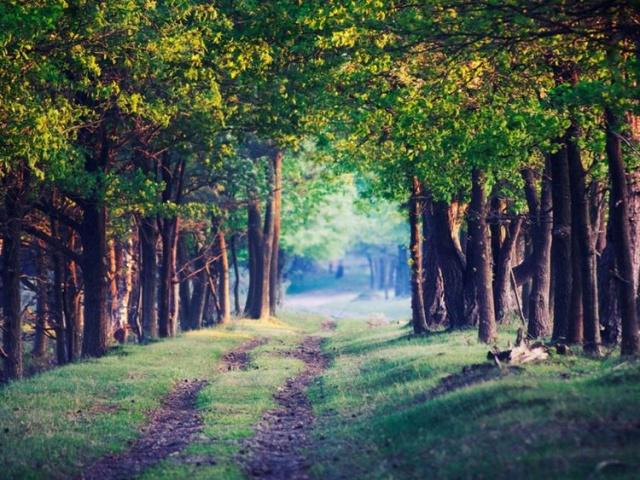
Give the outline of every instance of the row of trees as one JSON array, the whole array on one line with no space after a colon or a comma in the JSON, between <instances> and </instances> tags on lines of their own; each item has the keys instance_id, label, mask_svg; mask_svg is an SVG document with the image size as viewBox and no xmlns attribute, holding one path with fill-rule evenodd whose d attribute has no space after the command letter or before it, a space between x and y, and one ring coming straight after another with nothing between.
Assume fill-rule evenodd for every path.
<instances>
[{"instance_id":1,"label":"row of trees","mask_svg":"<svg viewBox=\"0 0 640 480\"><path fill-rule=\"evenodd\" d=\"M287 189L282 154L311 139L337 174L356 172L364 194L405 203L409 220L414 330L419 333L443 324L453 327L478 325L481 341L494 341L497 324L507 318L513 292L519 291L532 338L547 335L582 344L596 354L602 341L621 342L624 355L638 351L638 235L634 229L637 85L640 36L637 7L623 2L545 0L501 2L363 0L250 2L158 1L79 2L38 0L0 4L0 162L2 242L3 353L8 378L22 375L24 307L32 290L40 313L36 333L56 336L59 362L105 353L113 329L131 324L141 338L175 335L177 328L198 328L209 311L224 321L231 310L229 268L246 258L250 273L249 295L243 309L236 294L233 307L257 319L274 312L282 261L279 249L281 196ZM315 212L304 161L291 168L289 187L300 192L294 203L307 216Z\"/></svg>"},{"instance_id":2,"label":"row of trees","mask_svg":"<svg viewBox=\"0 0 640 480\"><path fill-rule=\"evenodd\" d=\"M371 2L331 4L329 20L337 30L328 42L347 52L328 85L327 109L334 109L322 142L334 145L340 167L357 170L369 181L372 194L406 202L410 227L413 327L418 334L443 325L454 328L476 325L482 342L494 342L497 324L506 321L519 302L531 338L546 337L583 345L586 352L598 354L603 341L622 344L622 354L638 353L639 236L637 169L637 99L640 34L637 8L627 2L556 1L474 2L439 0L423 0L414 2Z\"/></svg>"},{"instance_id":3,"label":"row of trees","mask_svg":"<svg viewBox=\"0 0 640 480\"><path fill-rule=\"evenodd\" d=\"M57 363L61 364L85 356L102 356L115 336L123 341L131 330L142 342L230 318L232 309L253 318L265 318L276 311L282 262L279 245L284 150L300 143L292 134L301 122L296 110L301 102L291 92L293 66L301 60L292 47L293 23L285 4L257 6L250 2L149 1L77 2L42 0L31 2L4 2L0 7L0 160L2 244L2 311L3 349L6 379L23 376L24 337L33 338L33 355L44 355L48 337L55 338ZM250 283L245 305L240 305L238 263L249 265ZM35 329L31 337L23 322L33 303ZM236 270L233 285L229 270Z\"/></svg>"}]
</instances>

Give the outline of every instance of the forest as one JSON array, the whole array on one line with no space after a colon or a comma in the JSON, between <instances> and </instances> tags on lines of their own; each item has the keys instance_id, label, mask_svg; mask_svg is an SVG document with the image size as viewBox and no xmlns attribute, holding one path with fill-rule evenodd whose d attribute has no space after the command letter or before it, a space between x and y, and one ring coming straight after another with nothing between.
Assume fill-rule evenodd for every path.
<instances>
[{"instance_id":1,"label":"forest","mask_svg":"<svg viewBox=\"0 0 640 480\"><path fill-rule=\"evenodd\" d=\"M638 478L640 444L640 75L640 5L635 1L577 0L0 0L0 270L1 278L0 471L5 478L550 478Z\"/></svg>"}]
</instances>

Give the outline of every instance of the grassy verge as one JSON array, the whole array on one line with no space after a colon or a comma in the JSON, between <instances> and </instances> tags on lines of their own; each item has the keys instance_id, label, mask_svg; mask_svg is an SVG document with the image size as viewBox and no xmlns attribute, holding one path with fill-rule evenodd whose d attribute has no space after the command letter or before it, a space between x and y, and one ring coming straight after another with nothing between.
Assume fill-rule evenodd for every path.
<instances>
[{"instance_id":1,"label":"grassy verge","mask_svg":"<svg viewBox=\"0 0 640 480\"><path fill-rule=\"evenodd\" d=\"M520 373L457 389L428 400L422 399L444 376L460 372L463 367L484 361L487 348L476 343L476 332L461 332L408 339L406 331L395 325L369 329L364 321L339 321L337 333L325 346L334 357L332 367L310 394L318 412L317 446L312 453L314 477L322 478L636 478L640 467L640 365L636 362L621 363L616 354L604 360L592 360L579 355L556 357L546 364L528 366ZM504 332L501 345L514 338L513 332Z\"/></svg>"},{"instance_id":2,"label":"grassy verge","mask_svg":"<svg viewBox=\"0 0 640 480\"><path fill-rule=\"evenodd\" d=\"M2 478L67 478L75 476L103 454L122 451L136 438L149 410L156 408L175 382L182 378L206 378L211 384L200 393L199 405L204 411L205 425L203 441L190 447L195 451L204 449L215 458L212 473L224 478L240 475L233 462L240 445L238 439L251 433L250 427L272 403L271 394L280 382L299 367L294 360L278 357L277 350L297 341L302 333L318 328L317 318L301 318L294 327L282 322L239 321L225 327L188 333L174 340L155 343L144 347L126 346L99 360L82 362L49 371L26 380L0 388L0 469ZM259 349L254 369L244 372L218 373L216 364L224 352L255 336L272 336L274 341ZM168 478L189 477L196 463L184 465L167 460L154 473L156 478L166 472Z\"/></svg>"}]
</instances>

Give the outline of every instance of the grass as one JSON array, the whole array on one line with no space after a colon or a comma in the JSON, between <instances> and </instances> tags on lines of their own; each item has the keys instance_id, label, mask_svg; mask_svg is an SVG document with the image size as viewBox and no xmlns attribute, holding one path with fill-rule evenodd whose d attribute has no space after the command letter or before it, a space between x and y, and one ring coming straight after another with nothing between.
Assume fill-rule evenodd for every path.
<instances>
[{"instance_id":1,"label":"grass","mask_svg":"<svg viewBox=\"0 0 640 480\"><path fill-rule=\"evenodd\" d=\"M140 428L145 422L147 412L156 407L177 380L184 378L205 378L211 383L199 394L198 403L204 413L205 426L202 441L190 447L190 453L202 451L216 457L211 473L223 478L240 477L234 457L241 446L238 440L251 434L250 426L259 419L263 411L272 406L272 391L300 366L297 361L278 357L277 350L297 342L304 332L320 328L317 319L306 317L297 320L295 327L283 322L237 321L228 326L188 333L174 340L159 342L142 347L131 345L120 348L101 359L64 366L0 388L0 469L2 478L71 478L104 454L122 451L137 437ZM254 369L246 372L231 372L220 375L215 366L224 352L255 336L269 336L274 340L258 350ZM190 477L195 464L184 465L168 460L149 473L152 477L181 478Z\"/></svg>"},{"instance_id":2,"label":"grass","mask_svg":"<svg viewBox=\"0 0 640 480\"><path fill-rule=\"evenodd\" d=\"M640 467L640 362L620 360L616 351L605 359L591 359L581 355L553 356L551 360L492 380L426 396L446 376L459 373L464 367L484 362L487 348L477 342L475 330L414 337L398 323L372 327L366 318L337 320L338 327L323 345L332 365L308 391L318 418L313 434L315 445L308 453L313 478L403 479L420 478L636 478ZM223 327L188 333L174 340L120 348L104 358L58 368L0 388L0 478L73 478L103 454L123 451L137 436L149 413L178 379L201 378L209 381L197 399L205 422L202 434L182 452L164 460L144 473L142 479L236 479L244 477L237 460L244 442L265 411L274 407L273 392L303 366L299 360L279 354L300 342L303 335L319 332L322 317L297 314L266 322L240 320ZM257 335L270 340L252 352L251 368L245 371L220 372L215 366L224 352ZM501 332L501 346L516 335L512 328Z\"/></svg>"},{"instance_id":3,"label":"grass","mask_svg":"<svg viewBox=\"0 0 640 480\"><path fill-rule=\"evenodd\" d=\"M317 446L311 451L314 478L551 478L636 478L640 469L640 365L636 362L621 363L616 354L604 360L594 360L579 355L555 356L549 363L527 366L521 373L462 388L425 401L423 394L435 386L443 376L459 372L465 366L485 361L487 347L477 343L475 331L436 334L422 338L408 337L407 331L395 325L369 329L364 321L339 321L337 334L325 345L335 360L319 386L313 387L310 394L319 418L316 434ZM502 345L515 336L511 330L501 335Z\"/></svg>"}]
</instances>

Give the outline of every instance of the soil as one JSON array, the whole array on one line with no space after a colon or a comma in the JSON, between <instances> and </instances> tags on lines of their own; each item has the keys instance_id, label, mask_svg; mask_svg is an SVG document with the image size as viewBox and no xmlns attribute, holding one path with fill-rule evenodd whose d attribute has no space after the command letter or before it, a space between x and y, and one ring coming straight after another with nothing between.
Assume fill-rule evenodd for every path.
<instances>
[{"instance_id":1,"label":"soil","mask_svg":"<svg viewBox=\"0 0 640 480\"><path fill-rule=\"evenodd\" d=\"M220 371L241 370L247 370L251 360L249 353L252 350L267 343L267 338L256 338L245 342L239 346L239 347L228 352L222 357L223 361L220 367Z\"/></svg>"},{"instance_id":2,"label":"soil","mask_svg":"<svg viewBox=\"0 0 640 480\"><path fill-rule=\"evenodd\" d=\"M442 378L436 386L418 396L413 403L421 403L456 390L506 376L522 372L522 367L512 366L505 367L501 369L490 363L484 364L475 364L464 367L459 373L452 374Z\"/></svg>"},{"instance_id":3,"label":"soil","mask_svg":"<svg viewBox=\"0 0 640 480\"><path fill-rule=\"evenodd\" d=\"M309 466L306 462L303 454L305 449L311 446L310 433L315 420L311 404L305 392L306 388L326 369L328 362L321 349L322 338L318 337L306 337L301 344L287 354L303 361L305 366L302 372L295 377L291 378L274 394L274 398L279 406L265 413L255 428L255 435L244 443L241 460L247 475L251 478L268 480L285 479L300 480L309 478L308 473Z\"/></svg>"},{"instance_id":4,"label":"soil","mask_svg":"<svg viewBox=\"0 0 640 480\"><path fill-rule=\"evenodd\" d=\"M203 422L199 412L196 408L197 395L208 382L198 379L184 379L178 383L164 399L160 407L149 414L149 421L138 440L122 453L104 456L85 471L79 478L89 480L117 480L134 478L150 467L169 457L177 454L198 437L203 427ZM246 369L250 362L249 351L265 343L267 339L254 339L244 343L223 356L221 370Z\"/></svg>"}]
</instances>

